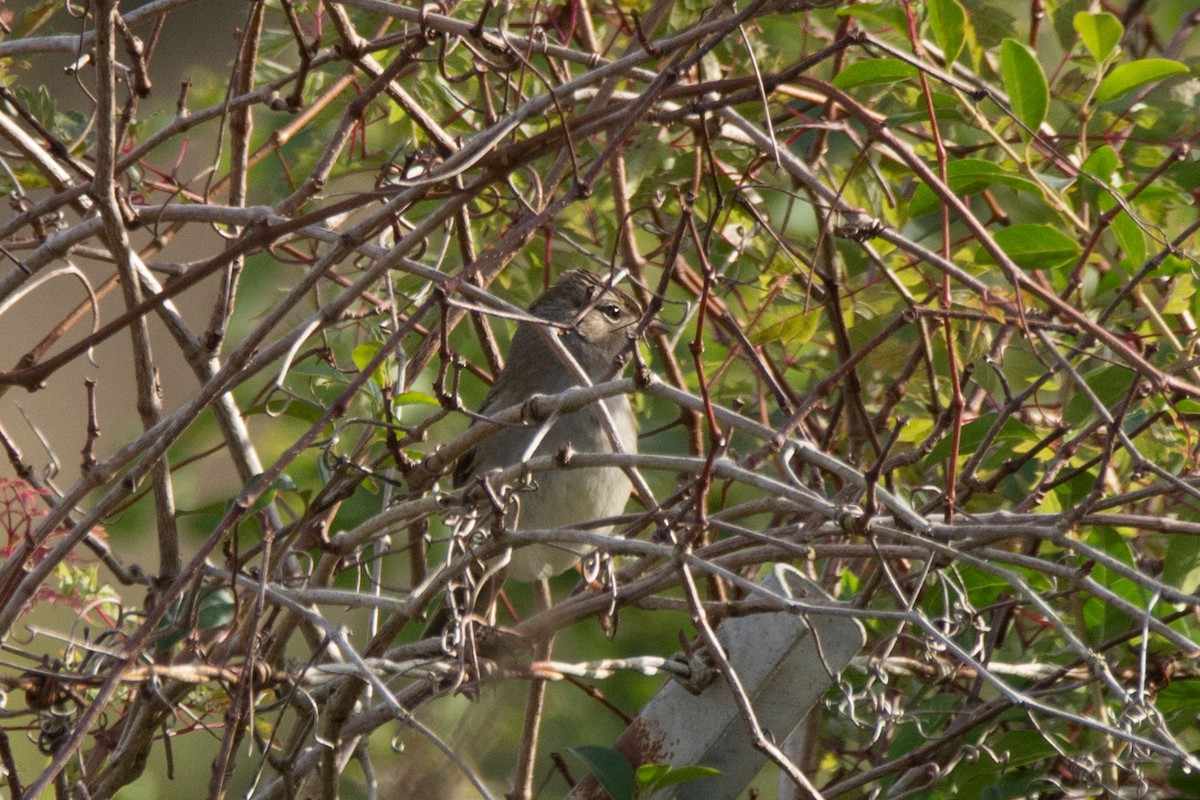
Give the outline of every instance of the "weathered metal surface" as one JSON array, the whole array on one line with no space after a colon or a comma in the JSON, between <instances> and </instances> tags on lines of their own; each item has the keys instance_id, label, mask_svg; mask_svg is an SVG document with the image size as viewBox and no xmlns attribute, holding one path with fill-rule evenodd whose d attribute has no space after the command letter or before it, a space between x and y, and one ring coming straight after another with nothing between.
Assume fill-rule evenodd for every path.
<instances>
[{"instance_id":1,"label":"weathered metal surface","mask_svg":"<svg viewBox=\"0 0 1200 800\"><path fill-rule=\"evenodd\" d=\"M837 675L865 645L865 633L858 621L848 616L817 613L801 615L785 612L771 612L727 619L716 632L751 702L760 725L776 743L782 743L830 687ZM734 800L763 766L766 756L752 746L744 721L726 681L720 676L696 695L673 680L666 683L613 745L636 767L643 764L704 765L719 769L721 776L684 783L656 795L656 800ZM762 585L789 598L830 599L824 591L793 568L780 563ZM590 800L607 797L589 776L567 796L572 800Z\"/></svg>"}]
</instances>

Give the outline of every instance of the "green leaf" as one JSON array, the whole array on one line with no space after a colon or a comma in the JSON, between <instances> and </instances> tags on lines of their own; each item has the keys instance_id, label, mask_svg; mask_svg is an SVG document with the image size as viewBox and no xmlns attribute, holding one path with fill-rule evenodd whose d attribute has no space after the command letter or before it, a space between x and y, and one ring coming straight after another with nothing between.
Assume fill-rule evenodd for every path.
<instances>
[{"instance_id":1,"label":"green leaf","mask_svg":"<svg viewBox=\"0 0 1200 800\"><path fill-rule=\"evenodd\" d=\"M949 188L957 195L974 194L995 186L1003 186L1041 197L1043 192L1035 181L1005 169L995 163L979 159L956 159L947 163L947 175ZM909 214L914 217L936 209L938 205L938 198L927 185L921 184L916 189L909 207Z\"/></svg>"},{"instance_id":2,"label":"green leaf","mask_svg":"<svg viewBox=\"0 0 1200 800\"><path fill-rule=\"evenodd\" d=\"M668 764L645 764L637 768L635 772L636 782L639 789L652 787L672 770Z\"/></svg>"},{"instance_id":3,"label":"green leaf","mask_svg":"<svg viewBox=\"0 0 1200 800\"><path fill-rule=\"evenodd\" d=\"M986 572L969 564L962 564L959 571L963 585L967 589L970 602L976 608L990 605L999 601L1001 596L1011 590L1011 585L1003 578ZM944 591L939 593L940 597L945 598Z\"/></svg>"},{"instance_id":4,"label":"green leaf","mask_svg":"<svg viewBox=\"0 0 1200 800\"><path fill-rule=\"evenodd\" d=\"M1104 406L1110 408L1127 395L1134 379L1134 373L1125 367L1110 366L1101 368L1086 375L1084 381ZM1081 392L1073 394L1063 409L1063 420L1073 426L1082 426L1095 419L1096 411L1089 397Z\"/></svg>"},{"instance_id":5,"label":"green leaf","mask_svg":"<svg viewBox=\"0 0 1200 800\"><path fill-rule=\"evenodd\" d=\"M1183 274L1171 283L1165 302L1161 303L1161 313L1165 315L1170 314L1179 314L1188 311L1196 294L1195 277L1190 274Z\"/></svg>"},{"instance_id":6,"label":"green leaf","mask_svg":"<svg viewBox=\"0 0 1200 800\"><path fill-rule=\"evenodd\" d=\"M889 108L885 121L888 126L897 127L913 124L923 124L929 120L928 109L924 103L904 103ZM968 118L957 98L952 97L944 93L934 90L931 98L936 119L947 124L967 122Z\"/></svg>"},{"instance_id":7,"label":"green leaf","mask_svg":"<svg viewBox=\"0 0 1200 800\"><path fill-rule=\"evenodd\" d=\"M997 750L1006 756L1002 759L963 759L946 777L947 784L954 786L957 797L970 797L979 800L1010 800L1014 798L1030 796L1029 786L1048 769L1045 762L1055 756L1052 744L1040 732L1021 729L995 735Z\"/></svg>"},{"instance_id":8,"label":"green leaf","mask_svg":"<svg viewBox=\"0 0 1200 800\"><path fill-rule=\"evenodd\" d=\"M600 785L610 796L614 800L633 800L635 796L636 782L634 770L626 758L621 754L610 748L595 746L578 746L567 750L585 763Z\"/></svg>"},{"instance_id":9,"label":"green leaf","mask_svg":"<svg viewBox=\"0 0 1200 800\"><path fill-rule=\"evenodd\" d=\"M237 605L233 592L227 588L219 588L205 595L200 601L197 618L197 629L202 630L209 630L225 627L233 621Z\"/></svg>"},{"instance_id":10,"label":"green leaf","mask_svg":"<svg viewBox=\"0 0 1200 800\"><path fill-rule=\"evenodd\" d=\"M356 367L360 371L366 367L377 354L382 346L377 342L365 342L356 346L352 354L352 359Z\"/></svg>"},{"instance_id":11,"label":"green leaf","mask_svg":"<svg viewBox=\"0 0 1200 800\"><path fill-rule=\"evenodd\" d=\"M1049 100L1049 92L1046 78L1034 54L1022 42L1009 38L1001 43L1001 72L1005 89L1014 115L1026 128L1036 131L1046 116Z\"/></svg>"},{"instance_id":12,"label":"green leaf","mask_svg":"<svg viewBox=\"0 0 1200 800\"><path fill-rule=\"evenodd\" d=\"M1096 93L1096 102L1100 104L1113 100L1134 89L1149 83L1177 74L1188 71L1187 67L1180 62L1168 59L1155 58L1140 60L1119 65L1110 72L1102 81Z\"/></svg>"},{"instance_id":13,"label":"green leaf","mask_svg":"<svg viewBox=\"0 0 1200 800\"><path fill-rule=\"evenodd\" d=\"M1112 180L1114 173L1120 164L1118 158L1112 147L1106 144L1098 148L1091 153L1082 165L1082 169L1106 184Z\"/></svg>"},{"instance_id":14,"label":"green leaf","mask_svg":"<svg viewBox=\"0 0 1200 800\"><path fill-rule=\"evenodd\" d=\"M693 765L672 769L665 765L645 765L637 770L638 786L648 787L651 791L656 792L670 786L705 778L721 776L721 771L711 767L700 765ZM652 781L643 781L643 776L648 777L654 776ZM654 771L642 772L650 766Z\"/></svg>"},{"instance_id":15,"label":"green leaf","mask_svg":"<svg viewBox=\"0 0 1200 800\"><path fill-rule=\"evenodd\" d=\"M375 358L382 346L380 342L365 342L356 346L352 354L352 359L357 368L361 371ZM386 360L381 362L371 378L378 386L383 386L394 380L395 368L389 368L389 362Z\"/></svg>"},{"instance_id":16,"label":"green leaf","mask_svg":"<svg viewBox=\"0 0 1200 800\"><path fill-rule=\"evenodd\" d=\"M995 422L997 415L993 413L984 415L963 425L959 441L959 457L969 455L976 451ZM993 448L997 442L1006 441L1011 443L1002 449L1009 454L1027 449L1019 446L1023 442L1031 443L1037 440L1036 435L1027 425L1011 417L1004 422L992 443ZM940 463L950 456L952 442L948 436L937 443L926 458L926 464L931 465Z\"/></svg>"},{"instance_id":17,"label":"green leaf","mask_svg":"<svg viewBox=\"0 0 1200 800\"><path fill-rule=\"evenodd\" d=\"M296 491L297 486L294 480L285 473L270 484L249 507L246 512L247 516L256 514L264 510L275 501L276 496L279 491ZM263 473L256 473L243 485L243 489L248 488L259 480ZM226 512L233 504L236 498L231 498L227 503Z\"/></svg>"},{"instance_id":18,"label":"green leaf","mask_svg":"<svg viewBox=\"0 0 1200 800\"><path fill-rule=\"evenodd\" d=\"M1130 626L1136 623L1114 603L1093 596L1083 603L1083 619L1088 628L1087 636L1094 641L1103 641L1129 630ZM1086 535L1086 543L1128 567L1135 567L1136 561L1128 539L1117 530L1106 526L1099 526ZM1142 589L1136 583L1105 566L1096 565L1089 574L1097 583L1134 606L1145 602Z\"/></svg>"},{"instance_id":19,"label":"green leaf","mask_svg":"<svg viewBox=\"0 0 1200 800\"><path fill-rule=\"evenodd\" d=\"M427 405L436 407L440 407L439 401L428 394L418 391L410 391L401 393L394 398L394 404L398 406L403 405Z\"/></svg>"},{"instance_id":20,"label":"green leaf","mask_svg":"<svg viewBox=\"0 0 1200 800\"><path fill-rule=\"evenodd\" d=\"M1172 182L1180 188L1186 191L1192 191L1200 187L1200 160L1184 159L1169 169L1167 175Z\"/></svg>"},{"instance_id":21,"label":"green leaf","mask_svg":"<svg viewBox=\"0 0 1200 800\"><path fill-rule=\"evenodd\" d=\"M62 4L56 0L44 0L40 3L35 3L26 10L13 27L11 37L14 41L28 36L47 23L58 10Z\"/></svg>"},{"instance_id":22,"label":"green leaf","mask_svg":"<svg viewBox=\"0 0 1200 800\"><path fill-rule=\"evenodd\" d=\"M841 7L835 13L839 16L854 17L867 24L868 27L880 26L893 28L897 30L905 30L906 22L903 9L896 2L866 2L850 6Z\"/></svg>"},{"instance_id":23,"label":"green leaf","mask_svg":"<svg viewBox=\"0 0 1200 800\"><path fill-rule=\"evenodd\" d=\"M1109 13L1093 13L1079 12L1074 15L1073 22L1074 27L1095 62L1099 64L1108 59L1113 53L1125 30L1117 17Z\"/></svg>"},{"instance_id":24,"label":"green leaf","mask_svg":"<svg viewBox=\"0 0 1200 800\"><path fill-rule=\"evenodd\" d=\"M929 23L935 38L944 55L945 63L949 65L955 62L964 45L966 24L966 15L958 0L929 0L927 5Z\"/></svg>"},{"instance_id":25,"label":"green leaf","mask_svg":"<svg viewBox=\"0 0 1200 800\"><path fill-rule=\"evenodd\" d=\"M1078 186L1082 201L1089 204L1108 203L1110 208L1113 202L1111 196L1112 186L1120 181L1119 173L1120 161L1114 149L1108 145L1102 145L1090 153L1081 167L1081 174ZM1102 205L1101 210L1106 210Z\"/></svg>"},{"instance_id":26,"label":"green leaf","mask_svg":"<svg viewBox=\"0 0 1200 800\"><path fill-rule=\"evenodd\" d=\"M1127 211L1121 210L1114 217L1110 227L1127 262L1129 268L1135 270L1141 266L1147 257L1146 237L1143 230ZM1107 213L1117 205L1117 201L1112 194L1106 193L1098 197L1097 204L1100 209ZM1120 187L1118 191L1125 192L1133 187Z\"/></svg>"},{"instance_id":27,"label":"green leaf","mask_svg":"<svg viewBox=\"0 0 1200 800\"><path fill-rule=\"evenodd\" d=\"M200 599L195 609L195 629L200 630L209 630L226 627L233 621L237 606L236 599L232 591L225 587L202 589L205 593ZM170 609L159 622L155 629L156 635L155 647L160 652L166 651L185 638L190 632L192 628L191 620L184 618L184 613L191 610L186 597L182 596L175 599Z\"/></svg>"},{"instance_id":28,"label":"green leaf","mask_svg":"<svg viewBox=\"0 0 1200 800\"><path fill-rule=\"evenodd\" d=\"M1137 223L1126 211L1122 210L1114 218L1111 227L1121 249L1124 254L1130 269L1136 270L1143 264L1146 258L1145 233Z\"/></svg>"},{"instance_id":29,"label":"green leaf","mask_svg":"<svg viewBox=\"0 0 1200 800\"><path fill-rule=\"evenodd\" d=\"M796 306L785 305L779 308L772 308L765 311L749 333L749 340L756 345L775 343L787 345L797 342L807 342L820 326L821 316L819 311L801 312Z\"/></svg>"},{"instance_id":30,"label":"green leaf","mask_svg":"<svg viewBox=\"0 0 1200 800\"><path fill-rule=\"evenodd\" d=\"M1048 224L1019 223L1000 230L994 236L994 240L1007 255L1019 266L1026 269L1052 269L1073 263L1080 255L1081 250L1077 242L1064 234L1056 228Z\"/></svg>"},{"instance_id":31,"label":"green leaf","mask_svg":"<svg viewBox=\"0 0 1200 800\"><path fill-rule=\"evenodd\" d=\"M979 57L986 51L994 49L1006 38L1012 36L1014 32L1023 28L1016 15L1005 4L993 3L987 5L977 4L969 3L975 13L971 21L972 25L968 32L969 37L973 32L974 43L968 38L968 48L980 48Z\"/></svg>"},{"instance_id":32,"label":"green leaf","mask_svg":"<svg viewBox=\"0 0 1200 800\"><path fill-rule=\"evenodd\" d=\"M917 76L917 69L911 65L897 59L883 58L857 62L846 67L835 76L832 82L838 89L847 90L859 86L889 83L905 80Z\"/></svg>"}]
</instances>

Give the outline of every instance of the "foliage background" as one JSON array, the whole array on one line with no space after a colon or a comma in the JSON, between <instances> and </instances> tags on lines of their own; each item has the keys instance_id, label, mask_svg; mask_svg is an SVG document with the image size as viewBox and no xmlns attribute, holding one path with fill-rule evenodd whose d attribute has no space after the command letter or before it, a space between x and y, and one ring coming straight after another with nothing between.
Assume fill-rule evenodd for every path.
<instances>
[{"instance_id":1,"label":"foliage background","mask_svg":"<svg viewBox=\"0 0 1200 800\"><path fill-rule=\"evenodd\" d=\"M424 616L472 559L447 560L446 514L463 501L439 475L469 444L462 435L512 332L511 316L564 269L623 270L668 326L642 349L652 371L601 389L633 392L644 436L635 466L646 483L622 525L634 539L603 544L619 560L616 633L606 638L595 589L570 594L577 575L559 577L550 610L535 611L527 586L508 587L520 619L504 626L523 643L555 639L558 661L665 655L735 610L765 566L785 559L801 567L865 625L869 644L756 785L779 796L1197 796L1196 588L1200 587L1200 485L1195 476L1200 365L1196 357L1197 16L1192 3L1037 2L1019 8L992 0L860 3L718 2L393 5L372 1L225 4L159 0L136 7L48 2L0 7L0 179L9 198L0 275L0 425L11 475L2 486L7 540L0 584L7 706L0 752L10 794L161 795L169 777L206 781L209 796L560 795L584 767L550 758L580 744L609 744L660 681L635 674L551 684L540 734L520 737L532 672L526 644L508 661L486 646L477 663L421 637ZM479 704L447 689L496 662Z\"/></svg>"}]
</instances>

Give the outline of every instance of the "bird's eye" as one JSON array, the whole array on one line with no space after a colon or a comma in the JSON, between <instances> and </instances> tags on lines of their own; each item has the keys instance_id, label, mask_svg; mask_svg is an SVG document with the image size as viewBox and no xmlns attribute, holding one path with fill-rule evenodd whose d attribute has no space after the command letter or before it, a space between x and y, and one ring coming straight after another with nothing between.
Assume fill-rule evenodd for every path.
<instances>
[{"instance_id":1,"label":"bird's eye","mask_svg":"<svg viewBox=\"0 0 1200 800\"><path fill-rule=\"evenodd\" d=\"M614 303L604 303L597 306L597 309L609 319L614 322L619 321L622 315L620 306Z\"/></svg>"}]
</instances>

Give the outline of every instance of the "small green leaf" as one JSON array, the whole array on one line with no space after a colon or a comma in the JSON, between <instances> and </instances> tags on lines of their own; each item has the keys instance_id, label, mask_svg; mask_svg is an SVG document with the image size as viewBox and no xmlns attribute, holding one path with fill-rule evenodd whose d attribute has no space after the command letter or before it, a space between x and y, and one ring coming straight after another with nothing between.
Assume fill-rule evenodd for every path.
<instances>
[{"instance_id":1,"label":"small green leaf","mask_svg":"<svg viewBox=\"0 0 1200 800\"><path fill-rule=\"evenodd\" d=\"M1189 310L1196 294L1195 277L1190 274L1180 275L1171 285L1165 301L1161 305L1161 313L1165 315L1183 313Z\"/></svg>"},{"instance_id":2,"label":"small green leaf","mask_svg":"<svg viewBox=\"0 0 1200 800\"><path fill-rule=\"evenodd\" d=\"M1126 210L1121 210L1114 217L1110 226L1125 257L1129 268L1135 270L1145 261L1147 253L1145 232ZM1097 204L1100 209L1107 213L1117 205L1117 201L1111 193L1105 193L1098 197ZM1124 192L1133 187L1121 187L1119 191Z\"/></svg>"},{"instance_id":3,"label":"small green leaf","mask_svg":"<svg viewBox=\"0 0 1200 800\"><path fill-rule=\"evenodd\" d=\"M847 90L859 86L890 83L904 80L917 76L917 69L911 65L897 59L884 58L857 62L846 67L835 76L832 82L838 89Z\"/></svg>"},{"instance_id":4,"label":"small green leaf","mask_svg":"<svg viewBox=\"0 0 1200 800\"><path fill-rule=\"evenodd\" d=\"M1081 168L1107 185L1112 179L1114 173L1119 165L1118 157L1112 147L1108 145L1103 145L1090 153Z\"/></svg>"},{"instance_id":5,"label":"small green leaf","mask_svg":"<svg viewBox=\"0 0 1200 800\"><path fill-rule=\"evenodd\" d=\"M1048 224L1019 223L1000 230L994 236L996 244L1019 266L1026 269L1053 269L1073 262L1079 257L1081 250L1077 242L1064 234L1056 228Z\"/></svg>"},{"instance_id":6,"label":"small green leaf","mask_svg":"<svg viewBox=\"0 0 1200 800\"><path fill-rule=\"evenodd\" d=\"M1085 382L1104 406L1111 407L1127 395L1134 379L1132 371L1123 367L1110 366L1098 369L1085 376ZM1085 393L1074 393L1064 407L1062 413L1065 422L1073 426L1085 425L1091 420L1095 419L1096 412L1091 400Z\"/></svg>"},{"instance_id":7,"label":"small green leaf","mask_svg":"<svg viewBox=\"0 0 1200 800\"><path fill-rule=\"evenodd\" d=\"M283 473L272 483L272 488L279 491L288 491L293 492L298 491L298 486L293 478L287 473Z\"/></svg>"},{"instance_id":8,"label":"small green leaf","mask_svg":"<svg viewBox=\"0 0 1200 800\"><path fill-rule=\"evenodd\" d=\"M1009 759L1002 764L1004 768L1015 772L1019 768L1054 758L1056 754L1053 746L1039 731L1020 729L1005 732L998 737L998 744ZM1002 796L1012 797L1014 795L1003 791Z\"/></svg>"},{"instance_id":9,"label":"small green leaf","mask_svg":"<svg viewBox=\"0 0 1200 800\"><path fill-rule=\"evenodd\" d=\"M963 425L960 435L958 456L966 456L975 452L996 421L997 414L986 414ZM1008 442L1004 450L1010 453L1027 449L1019 445L1036 441L1037 437L1029 427L1017 420L1011 418L1006 420L992 442L993 447L998 442ZM952 444L951 438L944 438L937 443L925 460L927 464L932 465L940 463L950 456Z\"/></svg>"},{"instance_id":10,"label":"small green leaf","mask_svg":"<svg viewBox=\"0 0 1200 800\"><path fill-rule=\"evenodd\" d=\"M262 492L246 511L246 515L256 514L264 510L275 501L276 496L279 491L295 491L297 487L293 479L288 474L283 474ZM256 473L245 483L243 488L247 488L256 483L261 476L261 473ZM236 500L231 498L227 507L227 512Z\"/></svg>"},{"instance_id":11,"label":"small green leaf","mask_svg":"<svg viewBox=\"0 0 1200 800\"><path fill-rule=\"evenodd\" d=\"M672 770L668 764L645 764L637 768L635 772L636 781L638 788L646 788L654 786L657 782L669 773Z\"/></svg>"},{"instance_id":12,"label":"small green leaf","mask_svg":"<svg viewBox=\"0 0 1200 800\"><path fill-rule=\"evenodd\" d=\"M585 763L600 785L610 796L614 800L634 800L636 785L635 773L627 759L621 754L610 748L595 746L579 746L567 750Z\"/></svg>"},{"instance_id":13,"label":"small green leaf","mask_svg":"<svg viewBox=\"0 0 1200 800\"><path fill-rule=\"evenodd\" d=\"M643 782L643 771L646 767L639 768L637 774L639 786L649 787L652 792L657 792L670 786L705 778L721 776L721 771L711 767L699 765L693 765L672 769L664 765L646 765L656 767L663 767L666 771L656 771L654 780L649 782Z\"/></svg>"},{"instance_id":14,"label":"small green leaf","mask_svg":"<svg viewBox=\"0 0 1200 800\"><path fill-rule=\"evenodd\" d=\"M356 367L360 371L365 368L377 354L381 348L381 344L377 342L365 342L356 346L352 354L352 359Z\"/></svg>"},{"instance_id":15,"label":"small green leaf","mask_svg":"<svg viewBox=\"0 0 1200 800\"><path fill-rule=\"evenodd\" d=\"M904 12L898 3L890 2L867 2L839 8L835 13L839 16L855 17L869 26L879 26L890 27L897 30L904 30L906 23Z\"/></svg>"},{"instance_id":16,"label":"small green leaf","mask_svg":"<svg viewBox=\"0 0 1200 800\"><path fill-rule=\"evenodd\" d=\"M53 16L62 4L56 0L44 0L40 3L35 3L27 9L12 28L11 37L14 41L28 36L47 23Z\"/></svg>"},{"instance_id":17,"label":"small green leaf","mask_svg":"<svg viewBox=\"0 0 1200 800\"><path fill-rule=\"evenodd\" d=\"M356 346L352 354L352 360L360 371L366 368L377 355L382 347L380 342L365 342ZM373 382L379 386L383 386L394 380L394 364L389 365L389 361L383 360L371 377Z\"/></svg>"},{"instance_id":18,"label":"small green leaf","mask_svg":"<svg viewBox=\"0 0 1200 800\"><path fill-rule=\"evenodd\" d=\"M821 318L820 312L812 311L806 313L799 310L796 306L786 305L778 308L772 308L765 311L749 333L749 340L756 345L772 343L789 344L808 341L818 329Z\"/></svg>"},{"instance_id":19,"label":"small green leaf","mask_svg":"<svg viewBox=\"0 0 1200 800\"><path fill-rule=\"evenodd\" d=\"M1114 218L1112 224L1112 230L1127 261L1129 268L1135 270L1141 267L1146 258L1145 233L1137 223L1126 211L1122 210Z\"/></svg>"},{"instance_id":20,"label":"small green leaf","mask_svg":"<svg viewBox=\"0 0 1200 800\"><path fill-rule=\"evenodd\" d=\"M1119 65L1110 72L1101 82L1096 93L1096 102L1102 104L1117 98L1134 89L1144 85L1170 76L1188 71L1187 67L1182 63L1168 59L1155 58L1135 61Z\"/></svg>"},{"instance_id":21,"label":"small green leaf","mask_svg":"<svg viewBox=\"0 0 1200 800\"><path fill-rule=\"evenodd\" d=\"M956 194L960 195L977 193L994 186L1004 186L1040 197L1043 193L1036 182L1010 170L1006 170L997 164L989 161L968 158L952 160L947 165L948 186ZM914 217L938 208L938 199L930 187L922 183L916 189L909 207L909 214Z\"/></svg>"},{"instance_id":22,"label":"small green leaf","mask_svg":"<svg viewBox=\"0 0 1200 800\"><path fill-rule=\"evenodd\" d=\"M1091 204L1108 202L1111 208L1111 187L1120 181L1119 173L1120 161L1114 149L1108 145L1104 145L1091 152L1081 166L1081 174L1078 186L1082 201Z\"/></svg>"},{"instance_id":23,"label":"small green leaf","mask_svg":"<svg viewBox=\"0 0 1200 800\"><path fill-rule=\"evenodd\" d=\"M1009 37L1001 43L1001 74L1014 116L1029 130L1036 131L1046 116L1049 102L1049 92L1047 82L1041 67L1033 53L1022 43Z\"/></svg>"},{"instance_id":24,"label":"small green leaf","mask_svg":"<svg viewBox=\"0 0 1200 800\"><path fill-rule=\"evenodd\" d=\"M1196 589L1200 589L1200 541L1193 536L1172 536L1166 547L1166 556L1163 560L1163 583L1170 585L1186 594L1193 594Z\"/></svg>"},{"instance_id":25,"label":"small green leaf","mask_svg":"<svg viewBox=\"0 0 1200 800\"><path fill-rule=\"evenodd\" d=\"M949 65L955 62L962 49L965 39L967 21L963 8L957 0L929 0L927 5L929 23L935 38L944 55L945 63Z\"/></svg>"},{"instance_id":26,"label":"small green leaf","mask_svg":"<svg viewBox=\"0 0 1200 800\"><path fill-rule=\"evenodd\" d=\"M365 342L356 346L352 354L352 360L357 368L361 371L366 368L377 355L382 347L381 343L377 342ZM375 377L378 377L381 373L383 364L381 363Z\"/></svg>"},{"instance_id":27,"label":"small green leaf","mask_svg":"<svg viewBox=\"0 0 1200 800\"><path fill-rule=\"evenodd\" d=\"M417 391L402 392L394 398L394 405L427 405L437 407L441 407L437 399L425 393Z\"/></svg>"},{"instance_id":28,"label":"small green leaf","mask_svg":"<svg viewBox=\"0 0 1200 800\"><path fill-rule=\"evenodd\" d=\"M1109 13L1097 13L1077 12L1073 19L1074 27L1095 62L1099 64L1108 59L1113 53L1125 30L1117 17Z\"/></svg>"},{"instance_id":29,"label":"small green leaf","mask_svg":"<svg viewBox=\"0 0 1200 800\"><path fill-rule=\"evenodd\" d=\"M227 588L220 588L206 594L200 601L197 618L197 629L202 630L210 630L224 627L233 621L237 605L233 592Z\"/></svg>"},{"instance_id":30,"label":"small green leaf","mask_svg":"<svg viewBox=\"0 0 1200 800\"><path fill-rule=\"evenodd\" d=\"M195 609L195 629L200 630L210 630L227 626L233 621L237 606L236 599L232 591L225 587L201 590L205 592ZM189 633L192 627L191 621L184 618L184 614L191 609L186 597L175 598L170 609L159 622L155 630L156 636L155 647L160 652L166 651L185 638Z\"/></svg>"}]
</instances>

